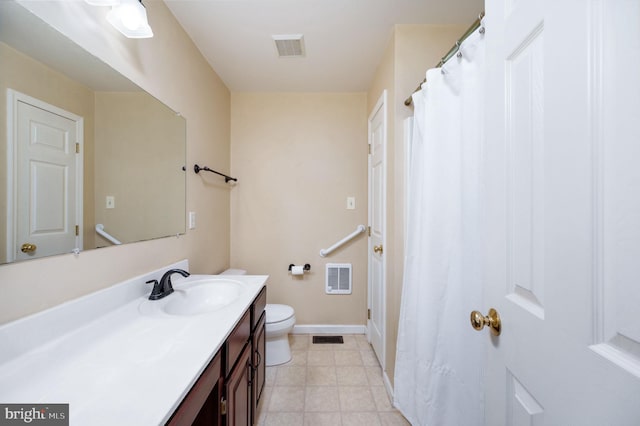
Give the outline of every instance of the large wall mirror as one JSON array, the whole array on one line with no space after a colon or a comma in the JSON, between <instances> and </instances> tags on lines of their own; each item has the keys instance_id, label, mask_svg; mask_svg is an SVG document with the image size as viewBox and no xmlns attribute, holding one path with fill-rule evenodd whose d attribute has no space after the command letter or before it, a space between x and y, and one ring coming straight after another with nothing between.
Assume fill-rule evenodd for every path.
<instances>
[{"instance_id":1,"label":"large wall mirror","mask_svg":"<svg viewBox=\"0 0 640 426\"><path fill-rule=\"evenodd\" d=\"M185 119L13 1L0 3L0 88L3 98L0 104L0 161L6 165L0 175L0 262L4 263L151 239L185 233L185 176L186 126Z\"/></svg>"}]
</instances>

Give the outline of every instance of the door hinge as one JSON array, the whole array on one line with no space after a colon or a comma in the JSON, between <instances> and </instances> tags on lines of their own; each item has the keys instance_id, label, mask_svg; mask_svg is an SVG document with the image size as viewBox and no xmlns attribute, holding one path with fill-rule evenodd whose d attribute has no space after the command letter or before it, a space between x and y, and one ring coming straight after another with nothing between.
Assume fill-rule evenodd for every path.
<instances>
[{"instance_id":1,"label":"door hinge","mask_svg":"<svg viewBox=\"0 0 640 426\"><path fill-rule=\"evenodd\" d=\"M371 310L369 309L367 309L367 317L370 321L371 317Z\"/></svg>"},{"instance_id":2,"label":"door hinge","mask_svg":"<svg viewBox=\"0 0 640 426\"><path fill-rule=\"evenodd\" d=\"M79 225L75 225L75 235L78 236L79 236Z\"/></svg>"},{"instance_id":3,"label":"door hinge","mask_svg":"<svg viewBox=\"0 0 640 426\"><path fill-rule=\"evenodd\" d=\"M220 409L221 415L226 415L227 413L227 404L225 399L223 397L220 402Z\"/></svg>"},{"instance_id":4,"label":"door hinge","mask_svg":"<svg viewBox=\"0 0 640 426\"><path fill-rule=\"evenodd\" d=\"M371 237L371 228L369 225L367 228L368 232L368 236Z\"/></svg>"},{"instance_id":5,"label":"door hinge","mask_svg":"<svg viewBox=\"0 0 640 426\"><path fill-rule=\"evenodd\" d=\"M75 145L75 151L76 153L80 153L80 145L81 144L77 143Z\"/></svg>"},{"instance_id":6,"label":"door hinge","mask_svg":"<svg viewBox=\"0 0 640 426\"><path fill-rule=\"evenodd\" d=\"M371 152L371 144L368 144L368 153L370 156Z\"/></svg>"}]
</instances>

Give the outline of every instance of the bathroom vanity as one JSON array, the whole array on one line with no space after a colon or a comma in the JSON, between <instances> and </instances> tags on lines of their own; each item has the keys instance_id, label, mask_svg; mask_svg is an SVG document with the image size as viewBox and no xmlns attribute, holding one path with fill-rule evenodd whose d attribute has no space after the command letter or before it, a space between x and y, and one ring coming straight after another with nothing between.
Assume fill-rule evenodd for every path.
<instances>
[{"instance_id":1,"label":"bathroom vanity","mask_svg":"<svg viewBox=\"0 0 640 426\"><path fill-rule=\"evenodd\" d=\"M69 403L70 424L113 425L186 425L197 424L220 425L248 425L253 423L264 384L264 328L267 276L209 276L173 277L174 293L158 301L149 301L150 286L144 282L158 278L169 268L188 269L188 264L183 261L28 317L0 326L0 402L5 403L36 404ZM201 297L213 288L217 297Z\"/></svg>"},{"instance_id":2,"label":"bathroom vanity","mask_svg":"<svg viewBox=\"0 0 640 426\"><path fill-rule=\"evenodd\" d=\"M257 408L264 388L265 378L265 321L266 287L264 287L244 314L223 345L184 399L169 421L169 426L203 425L249 425L257 423Z\"/></svg>"}]
</instances>

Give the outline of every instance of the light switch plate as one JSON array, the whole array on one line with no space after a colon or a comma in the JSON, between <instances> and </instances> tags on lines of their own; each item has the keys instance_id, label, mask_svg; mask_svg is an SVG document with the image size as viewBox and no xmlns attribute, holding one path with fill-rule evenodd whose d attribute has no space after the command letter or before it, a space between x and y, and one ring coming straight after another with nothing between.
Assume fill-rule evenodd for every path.
<instances>
[{"instance_id":1,"label":"light switch plate","mask_svg":"<svg viewBox=\"0 0 640 426\"><path fill-rule=\"evenodd\" d=\"M351 210L355 209L355 197L349 196L351 197L347 197L347 209Z\"/></svg>"},{"instance_id":2,"label":"light switch plate","mask_svg":"<svg viewBox=\"0 0 640 426\"><path fill-rule=\"evenodd\" d=\"M196 227L196 212L189 212L188 218L189 224L189 229L195 229Z\"/></svg>"}]
</instances>

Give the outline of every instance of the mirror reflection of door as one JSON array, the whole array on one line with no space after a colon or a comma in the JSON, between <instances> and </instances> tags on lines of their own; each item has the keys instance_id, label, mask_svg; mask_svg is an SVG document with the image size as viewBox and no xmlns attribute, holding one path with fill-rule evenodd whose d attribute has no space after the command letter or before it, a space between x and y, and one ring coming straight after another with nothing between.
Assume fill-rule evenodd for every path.
<instances>
[{"instance_id":1,"label":"mirror reflection of door","mask_svg":"<svg viewBox=\"0 0 640 426\"><path fill-rule=\"evenodd\" d=\"M8 234L13 233L13 237L8 238L8 261L30 259L62 253L70 253L76 248L82 248L81 226L82 214L82 161L79 153L82 141L83 118L18 92L13 92L13 100L8 119L15 127L13 133L13 170L8 169L11 193L8 197L8 216L13 218L8 226Z\"/></svg>"}]
</instances>

